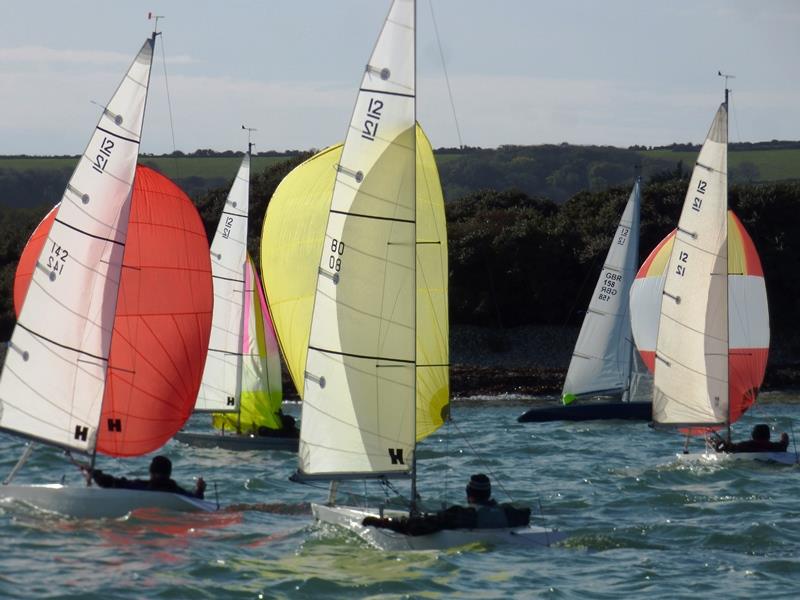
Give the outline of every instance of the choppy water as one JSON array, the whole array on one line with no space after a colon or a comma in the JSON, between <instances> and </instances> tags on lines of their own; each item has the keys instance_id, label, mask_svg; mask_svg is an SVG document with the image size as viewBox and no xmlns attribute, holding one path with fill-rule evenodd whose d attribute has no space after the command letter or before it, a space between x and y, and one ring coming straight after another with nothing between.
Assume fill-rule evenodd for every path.
<instances>
[{"instance_id":1,"label":"choppy water","mask_svg":"<svg viewBox=\"0 0 800 600\"><path fill-rule=\"evenodd\" d=\"M566 541L550 549L470 548L442 552L386 553L373 550L353 535L313 524L307 503L326 499L326 489L287 482L296 462L291 454L193 449L171 441L164 451L173 458L175 479L188 486L196 474L207 478L211 498L216 483L221 505L250 505L214 514L144 514L113 521L82 521L54 518L18 505L0 504L0 597L7 598L379 598L638 597L795 597L800 579L800 468L754 464L708 467L678 465L672 458L681 447L680 436L647 428L646 424L613 422L518 424L515 419L525 408L524 403L493 399L455 402L453 413L458 425L450 425L419 447L420 489L428 502L462 501L465 480L475 471L492 472L514 499L540 506L547 523L571 534ZM738 437L745 436L755 422L763 421L788 432L800 409L798 394L772 394L737 426ZM78 481L78 473L54 450L39 449L16 481ZM120 474L145 476L149 457L122 461L100 458L99 467ZM0 439L0 469L7 474L21 453L20 441L4 435ZM382 490L372 483L366 490L382 497ZM501 501L508 498L495 483L495 496ZM192 425L203 428L207 418L196 417Z\"/></svg>"}]
</instances>

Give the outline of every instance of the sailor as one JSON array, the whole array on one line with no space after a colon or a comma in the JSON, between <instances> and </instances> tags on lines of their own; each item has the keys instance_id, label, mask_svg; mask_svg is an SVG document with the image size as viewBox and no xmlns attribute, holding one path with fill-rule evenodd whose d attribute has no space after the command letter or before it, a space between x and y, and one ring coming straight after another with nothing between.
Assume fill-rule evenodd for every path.
<instances>
[{"instance_id":1,"label":"sailor","mask_svg":"<svg viewBox=\"0 0 800 600\"><path fill-rule=\"evenodd\" d=\"M202 477L198 478L194 492L188 491L178 485L171 477L172 464L168 457L160 455L152 459L149 469L150 480L118 478L104 473L100 470L90 470L92 478L100 487L169 492L191 497L203 499L206 485Z\"/></svg>"},{"instance_id":2,"label":"sailor","mask_svg":"<svg viewBox=\"0 0 800 600\"><path fill-rule=\"evenodd\" d=\"M770 441L770 429L768 425L762 423L754 426L751 433L751 439L736 443L731 443L717 436L715 440L715 449L719 452L743 453L762 452L786 452L789 442L789 438L786 432L782 432L780 441L776 442Z\"/></svg>"},{"instance_id":3,"label":"sailor","mask_svg":"<svg viewBox=\"0 0 800 600\"><path fill-rule=\"evenodd\" d=\"M489 477L482 473L472 475L466 487L466 494L469 507L474 508L476 513L476 517L475 528L496 528L509 526L507 517L504 509L499 506L495 500L491 498L491 483Z\"/></svg>"},{"instance_id":4,"label":"sailor","mask_svg":"<svg viewBox=\"0 0 800 600\"><path fill-rule=\"evenodd\" d=\"M491 496L491 482L485 474L479 473L471 476L466 488L468 506L455 505L435 513L421 514L396 519L383 517L367 517L362 521L362 525L388 529L408 535L424 535L447 529L486 529L528 526L530 519L530 508L516 508L510 504L499 505Z\"/></svg>"},{"instance_id":5,"label":"sailor","mask_svg":"<svg viewBox=\"0 0 800 600\"><path fill-rule=\"evenodd\" d=\"M299 438L299 430L297 427L294 417L285 414L279 409L277 412L277 416L281 422L281 428L277 429L272 429L265 426L258 427L257 432L258 436L292 438Z\"/></svg>"}]
</instances>

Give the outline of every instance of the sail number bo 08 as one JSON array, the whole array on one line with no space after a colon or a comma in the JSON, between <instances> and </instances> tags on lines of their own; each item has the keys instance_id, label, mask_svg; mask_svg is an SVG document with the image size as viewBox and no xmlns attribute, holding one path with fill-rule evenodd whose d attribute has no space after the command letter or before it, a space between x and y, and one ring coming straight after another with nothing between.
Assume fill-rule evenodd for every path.
<instances>
[{"instance_id":1,"label":"sail number bo 08","mask_svg":"<svg viewBox=\"0 0 800 600\"><path fill-rule=\"evenodd\" d=\"M334 238L331 242L331 253L329 256L328 265L331 270L337 272L341 271L342 258L345 248L345 244L342 242Z\"/></svg>"}]
</instances>

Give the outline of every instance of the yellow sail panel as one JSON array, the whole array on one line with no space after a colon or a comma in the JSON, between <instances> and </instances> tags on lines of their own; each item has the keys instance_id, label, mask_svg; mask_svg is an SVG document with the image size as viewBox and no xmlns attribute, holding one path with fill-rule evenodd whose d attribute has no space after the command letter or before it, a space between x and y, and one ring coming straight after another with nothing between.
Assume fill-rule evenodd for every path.
<instances>
[{"instance_id":1,"label":"yellow sail panel","mask_svg":"<svg viewBox=\"0 0 800 600\"><path fill-rule=\"evenodd\" d=\"M303 396L303 382L318 268L336 173L336 166L341 159L342 144L324 150L298 166L283 179L270 201L264 221L261 240L261 268L270 312L286 363L298 393Z\"/></svg>"},{"instance_id":2,"label":"yellow sail panel","mask_svg":"<svg viewBox=\"0 0 800 600\"><path fill-rule=\"evenodd\" d=\"M286 363L299 394L303 396L303 378L316 282L316 275L336 172L341 156L342 144L324 150L296 168L281 182L270 202L264 222L261 247L262 256L261 265L270 311ZM421 440L443 425L449 409L449 347L447 238L443 196L431 145L421 128L416 127L417 246L417 365L416 439Z\"/></svg>"},{"instance_id":3,"label":"yellow sail panel","mask_svg":"<svg viewBox=\"0 0 800 600\"><path fill-rule=\"evenodd\" d=\"M416 126L416 154L417 272L416 340L417 362L416 424L416 440L420 441L435 431L443 424L449 413L449 328L448 305L448 250L444 203L439 176L430 143L421 128Z\"/></svg>"}]
</instances>

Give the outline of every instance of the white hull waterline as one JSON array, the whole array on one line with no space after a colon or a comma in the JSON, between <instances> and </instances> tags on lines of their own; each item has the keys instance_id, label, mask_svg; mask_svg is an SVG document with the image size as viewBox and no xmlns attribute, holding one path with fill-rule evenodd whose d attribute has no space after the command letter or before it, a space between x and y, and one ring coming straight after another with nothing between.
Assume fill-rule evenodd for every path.
<instances>
[{"instance_id":1,"label":"white hull waterline","mask_svg":"<svg viewBox=\"0 0 800 600\"><path fill-rule=\"evenodd\" d=\"M703 453L677 454L678 461L684 463L719 464L723 464L733 462L756 462L789 465L800 464L800 454L793 452L739 452L735 453L715 452L705 452Z\"/></svg>"},{"instance_id":2,"label":"white hull waterline","mask_svg":"<svg viewBox=\"0 0 800 600\"><path fill-rule=\"evenodd\" d=\"M473 544L493 546L498 545L519 545L531 547L547 547L566 538L567 534L536 526L489 529L447 529L431 534L414 536L402 534L386 529L362 525L363 519L369 516L379 516L379 511L372 509L312 504L312 512L318 521L338 526L354 532L371 545L381 550L388 551L415 550L441 550ZM382 514L388 517L397 517L408 516L403 511L387 511Z\"/></svg>"},{"instance_id":3,"label":"white hull waterline","mask_svg":"<svg viewBox=\"0 0 800 600\"><path fill-rule=\"evenodd\" d=\"M293 452L298 452L299 438L271 436L262 436L189 432L178 432L173 439L191 446L203 448L219 448L236 451L263 450L279 450Z\"/></svg>"},{"instance_id":4,"label":"white hull waterline","mask_svg":"<svg viewBox=\"0 0 800 600\"><path fill-rule=\"evenodd\" d=\"M19 501L41 510L77 518L118 518L140 509L152 509L187 512L211 512L219 509L216 503L168 492L77 486L67 486L59 484L45 484L41 485L0 485L0 498L4 501Z\"/></svg>"}]
</instances>

